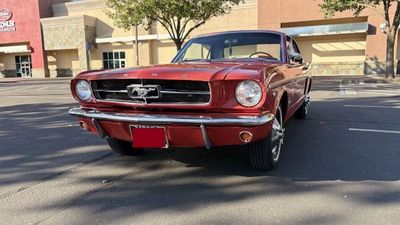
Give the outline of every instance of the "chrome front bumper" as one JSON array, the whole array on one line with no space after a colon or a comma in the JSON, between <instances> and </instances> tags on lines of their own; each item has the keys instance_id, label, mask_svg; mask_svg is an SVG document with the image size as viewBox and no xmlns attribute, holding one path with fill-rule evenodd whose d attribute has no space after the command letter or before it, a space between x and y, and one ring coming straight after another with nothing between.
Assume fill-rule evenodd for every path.
<instances>
[{"instance_id":1,"label":"chrome front bumper","mask_svg":"<svg viewBox=\"0 0 400 225\"><path fill-rule=\"evenodd\" d=\"M274 119L274 115L270 113L265 114L260 116L249 116L227 117L216 117L196 116L174 115L160 115L138 114L132 114L110 113L101 112L92 110L86 110L79 108L73 108L69 110L69 114L72 116L95 119L96 120L100 120L115 121L132 123L143 124L153 124L155 125L160 124L164 125L173 124L207 126L207 125L216 126L228 125L245 126L249 127L254 126L258 126L263 125L270 122Z\"/></svg>"}]
</instances>

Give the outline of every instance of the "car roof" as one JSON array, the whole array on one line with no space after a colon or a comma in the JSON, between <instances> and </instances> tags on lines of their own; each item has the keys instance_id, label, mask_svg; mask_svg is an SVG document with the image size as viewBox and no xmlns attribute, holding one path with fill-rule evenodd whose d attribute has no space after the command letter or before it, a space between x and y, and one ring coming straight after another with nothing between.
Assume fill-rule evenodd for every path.
<instances>
[{"instance_id":1,"label":"car roof","mask_svg":"<svg viewBox=\"0 0 400 225\"><path fill-rule=\"evenodd\" d=\"M206 37L219 35L228 34L248 33L258 33L273 34L282 35L286 35L285 33L277 31L269 30L236 30L232 31L229 31L217 32L205 34L200 35L192 37L195 38Z\"/></svg>"}]
</instances>

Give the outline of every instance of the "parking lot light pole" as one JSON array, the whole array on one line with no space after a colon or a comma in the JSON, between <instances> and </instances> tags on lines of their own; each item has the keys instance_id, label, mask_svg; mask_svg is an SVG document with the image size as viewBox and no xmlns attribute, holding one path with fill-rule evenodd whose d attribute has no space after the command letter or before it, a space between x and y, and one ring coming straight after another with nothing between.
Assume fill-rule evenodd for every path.
<instances>
[{"instance_id":1,"label":"parking lot light pole","mask_svg":"<svg viewBox=\"0 0 400 225\"><path fill-rule=\"evenodd\" d=\"M140 65L139 54L139 47L138 32L138 26L137 24L133 27L135 27L135 46L136 62L136 66L139 66Z\"/></svg>"}]
</instances>

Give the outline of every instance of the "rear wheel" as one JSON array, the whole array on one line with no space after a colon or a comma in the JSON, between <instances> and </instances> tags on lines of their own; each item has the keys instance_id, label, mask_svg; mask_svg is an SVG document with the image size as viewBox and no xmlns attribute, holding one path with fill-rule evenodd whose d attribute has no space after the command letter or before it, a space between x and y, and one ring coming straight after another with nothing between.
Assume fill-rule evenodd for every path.
<instances>
[{"instance_id":1,"label":"rear wheel","mask_svg":"<svg viewBox=\"0 0 400 225\"><path fill-rule=\"evenodd\" d=\"M130 142L125 141L117 139L111 138L112 137L108 138L107 137L107 141L112 150L122 155L139 156L143 153L143 149L133 149L132 147L132 143Z\"/></svg>"},{"instance_id":2,"label":"rear wheel","mask_svg":"<svg viewBox=\"0 0 400 225\"><path fill-rule=\"evenodd\" d=\"M253 168L264 170L271 170L275 168L278 164L280 157L281 150L283 143L284 137L284 133L282 113L281 107L279 107L274 119L272 129L269 135L264 139L258 142L248 145L248 147L250 158L250 162Z\"/></svg>"}]
</instances>

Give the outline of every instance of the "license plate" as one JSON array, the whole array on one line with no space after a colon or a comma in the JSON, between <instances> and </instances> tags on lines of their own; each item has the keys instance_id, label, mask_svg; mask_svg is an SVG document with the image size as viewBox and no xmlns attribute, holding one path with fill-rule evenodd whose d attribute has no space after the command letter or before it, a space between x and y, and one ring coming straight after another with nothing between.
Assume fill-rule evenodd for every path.
<instances>
[{"instance_id":1,"label":"license plate","mask_svg":"<svg viewBox=\"0 0 400 225\"><path fill-rule=\"evenodd\" d=\"M132 144L133 148L167 148L168 146L166 136L166 131L165 127L156 127L134 126L130 126L130 128L132 136Z\"/></svg>"}]
</instances>

